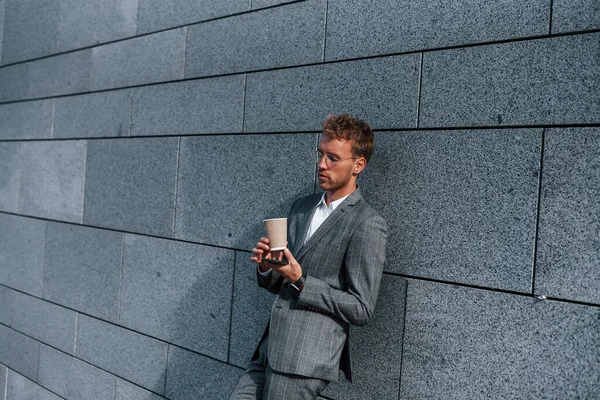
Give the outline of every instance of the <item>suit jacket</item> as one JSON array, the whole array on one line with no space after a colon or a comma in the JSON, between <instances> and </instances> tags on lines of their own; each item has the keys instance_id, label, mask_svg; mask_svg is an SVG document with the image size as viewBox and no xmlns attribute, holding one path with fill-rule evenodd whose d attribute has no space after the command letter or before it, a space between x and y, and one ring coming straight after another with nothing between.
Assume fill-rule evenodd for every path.
<instances>
[{"instance_id":1,"label":"suit jacket","mask_svg":"<svg viewBox=\"0 0 600 400\"><path fill-rule=\"evenodd\" d=\"M385 257L387 240L387 227L382 217L367 204L358 189L340 204L315 232L307 242L303 244L317 205L323 195L318 194L300 198L292 205L288 218L288 247L301 266L306 279L303 290L297 300L291 293L288 282L275 272L271 272L266 278L257 273L258 285L278 295L273 305L269 322L261 341L268 337L268 361L271 368L280 372L337 381L339 368L343 370L347 379L351 381L351 369L349 339L349 324L365 325L372 316L378 295Z\"/></svg>"}]
</instances>

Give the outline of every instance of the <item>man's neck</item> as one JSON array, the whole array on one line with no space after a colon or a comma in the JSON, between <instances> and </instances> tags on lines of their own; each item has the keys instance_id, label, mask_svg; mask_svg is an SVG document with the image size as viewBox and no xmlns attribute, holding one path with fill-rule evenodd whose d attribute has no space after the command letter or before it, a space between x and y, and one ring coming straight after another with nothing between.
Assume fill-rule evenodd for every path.
<instances>
[{"instance_id":1,"label":"man's neck","mask_svg":"<svg viewBox=\"0 0 600 400\"><path fill-rule=\"evenodd\" d=\"M325 197L325 201L328 206L334 201L338 200L352 193L356 190L358 186L355 183L354 185L348 188L343 188L339 189L334 192L327 191Z\"/></svg>"}]
</instances>

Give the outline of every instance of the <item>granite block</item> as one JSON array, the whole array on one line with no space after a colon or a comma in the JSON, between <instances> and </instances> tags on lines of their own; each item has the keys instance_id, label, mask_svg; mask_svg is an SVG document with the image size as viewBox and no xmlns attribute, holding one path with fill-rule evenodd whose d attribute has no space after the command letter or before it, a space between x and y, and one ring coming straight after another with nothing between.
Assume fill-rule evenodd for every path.
<instances>
[{"instance_id":1,"label":"granite block","mask_svg":"<svg viewBox=\"0 0 600 400\"><path fill-rule=\"evenodd\" d=\"M0 347L0 362L15 371L34 381L37 379L38 356L40 343L12 329L0 324L0 343L3 343Z\"/></svg>"},{"instance_id":2,"label":"granite block","mask_svg":"<svg viewBox=\"0 0 600 400\"><path fill-rule=\"evenodd\" d=\"M275 297L265 290L256 285L256 264L250 261L250 253L244 252L236 252L235 280L234 287L231 326L231 333L228 362L240 367L246 368L263 334L269 320L270 313Z\"/></svg>"},{"instance_id":3,"label":"granite block","mask_svg":"<svg viewBox=\"0 0 600 400\"><path fill-rule=\"evenodd\" d=\"M215 400L227 400L244 371L233 366L169 345L169 356L167 376L166 397L173 400L190 400L199 398Z\"/></svg>"},{"instance_id":4,"label":"granite block","mask_svg":"<svg viewBox=\"0 0 600 400\"><path fill-rule=\"evenodd\" d=\"M594 123L600 122L600 97L596 94L600 81L600 33L567 36L440 51L424 54L419 127L446 126L486 126L544 124Z\"/></svg>"},{"instance_id":5,"label":"granite block","mask_svg":"<svg viewBox=\"0 0 600 400\"><path fill-rule=\"evenodd\" d=\"M132 125L132 135L158 135L241 132L243 116L244 86L245 84L243 75L230 76L149 86L134 89L133 94Z\"/></svg>"},{"instance_id":6,"label":"granite block","mask_svg":"<svg viewBox=\"0 0 600 400\"><path fill-rule=\"evenodd\" d=\"M12 315L14 307L13 302L13 292L10 288L0 285L0 305L2 305L0 308L0 324L6 325L9 328L12 324ZM1 376L1 369L0 374Z\"/></svg>"},{"instance_id":7,"label":"granite block","mask_svg":"<svg viewBox=\"0 0 600 400\"><path fill-rule=\"evenodd\" d=\"M470 399L474 398L497 399L516 398L520 399L547 398L557 399L598 398L600 391L597 383L600 379L600 348L600 312L599 308L488 291L409 279L406 312L400 399Z\"/></svg>"},{"instance_id":8,"label":"granite block","mask_svg":"<svg viewBox=\"0 0 600 400\"><path fill-rule=\"evenodd\" d=\"M96 366L144 387L158 393L164 393L167 353L167 344L132 331L83 315L79 315L77 331L77 341L76 356Z\"/></svg>"},{"instance_id":9,"label":"granite block","mask_svg":"<svg viewBox=\"0 0 600 400\"><path fill-rule=\"evenodd\" d=\"M93 140L88 145L85 196L84 223L130 231L171 237L173 229L178 150L178 138L137 139L119 139Z\"/></svg>"},{"instance_id":10,"label":"granite block","mask_svg":"<svg viewBox=\"0 0 600 400\"><path fill-rule=\"evenodd\" d=\"M58 32L58 22L59 0L52 0L41 2L34 0L5 0L4 11L4 26L2 63L7 64L52 54L56 51L56 40Z\"/></svg>"},{"instance_id":11,"label":"granite block","mask_svg":"<svg viewBox=\"0 0 600 400\"><path fill-rule=\"evenodd\" d=\"M40 297L43 291L44 255L46 222L38 220L5 214L0 214L0 283L9 287L29 293Z\"/></svg>"},{"instance_id":12,"label":"granite block","mask_svg":"<svg viewBox=\"0 0 600 400\"><path fill-rule=\"evenodd\" d=\"M564 129L549 129L545 136L544 156L537 259L535 279L535 292L541 295L600 304L600 211L600 203L597 196L600 191L600 128Z\"/></svg>"},{"instance_id":13,"label":"granite block","mask_svg":"<svg viewBox=\"0 0 600 400\"><path fill-rule=\"evenodd\" d=\"M122 234L114 232L73 225L53 223L48 223L46 242L44 281L44 298L82 312L102 318L109 321L118 321L118 310L122 247Z\"/></svg>"},{"instance_id":14,"label":"granite block","mask_svg":"<svg viewBox=\"0 0 600 400\"><path fill-rule=\"evenodd\" d=\"M552 33L557 33L600 29L600 3L596 0L553 0L552 13Z\"/></svg>"},{"instance_id":15,"label":"granite block","mask_svg":"<svg viewBox=\"0 0 600 400\"><path fill-rule=\"evenodd\" d=\"M2 65L2 49L3 45L4 17L5 4L6 2L4 0L0 0L0 65Z\"/></svg>"},{"instance_id":16,"label":"granite block","mask_svg":"<svg viewBox=\"0 0 600 400\"><path fill-rule=\"evenodd\" d=\"M55 109L53 134L55 138L75 138L125 136L129 136L130 125L131 94L129 90L121 90L58 98L55 99Z\"/></svg>"},{"instance_id":17,"label":"granite block","mask_svg":"<svg viewBox=\"0 0 600 400\"><path fill-rule=\"evenodd\" d=\"M328 8L325 58L329 60L386 54L510 39L548 34L550 0L536 0L527 2L480 0L449 1L441 0L425 1L399 0L370 1L352 0L331 1Z\"/></svg>"},{"instance_id":18,"label":"granite block","mask_svg":"<svg viewBox=\"0 0 600 400\"><path fill-rule=\"evenodd\" d=\"M251 249L264 233L262 219L286 216L293 201L301 196L314 193L315 165L311 155L316 146L317 134L295 134L291 135L266 135L259 137L252 135L181 138L175 232L176 238L241 249Z\"/></svg>"},{"instance_id":19,"label":"granite block","mask_svg":"<svg viewBox=\"0 0 600 400\"><path fill-rule=\"evenodd\" d=\"M377 133L375 153L359 182L367 201L385 217L389 230L386 270L414 276L529 293L531 286L541 143L541 129L533 130L432 131Z\"/></svg>"},{"instance_id":20,"label":"granite block","mask_svg":"<svg viewBox=\"0 0 600 400\"><path fill-rule=\"evenodd\" d=\"M38 385L34 382L9 369L7 377L7 384L1 386L2 390L6 387L6 399L15 400L61 400L62 398L42 387ZM2 383L1 378L0 383Z\"/></svg>"},{"instance_id":21,"label":"granite block","mask_svg":"<svg viewBox=\"0 0 600 400\"><path fill-rule=\"evenodd\" d=\"M125 236L120 325L122 325L223 361L227 361L234 258L234 251L188 243L130 235Z\"/></svg>"},{"instance_id":22,"label":"granite block","mask_svg":"<svg viewBox=\"0 0 600 400\"><path fill-rule=\"evenodd\" d=\"M278 7L257 12L249 13L199 24L188 27L185 67L185 77L203 76L321 62L322 58L325 23L326 0L309 0L282 7Z\"/></svg>"},{"instance_id":23,"label":"granite block","mask_svg":"<svg viewBox=\"0 0 600 400\"><path fill-rule=\"evenodd\" d=\"M285 4L294 2L297 0L250 0L252 10L253 9L254 10L262 8Z\"/></svg>"},{"instance_id":24,"label":"granite block","mask_svg":"<svg viewBox=\"0 0 600 400\"><path fill-rule=\"evenodd\" d=\"M113 400L115 392L115 378L114 376L91 365L85 362L41 344L40 350L38 378L37 383L64 398L71 400L87 400L91 399L100 400Z\"/></svg>"},{"instance_id":25,"label":"granite block","mask_svg":"<svg viewBox=\"0 0 600 400\"><path fill-rule=\"evenodd\" d=\"M42 342L68 353L73 353L75 342L76 314L75 312L33 297L14 291L12 293L12 328Z\"/></svg>"},{"instance_id":26,"label":"granite block","mask_svg":"<svg viewBox=\"0 0 600 400\"><path fill-rule=\"evenodd\" d=\"M7 368L1 364L0 365L0 388L5 388L6 386L8 377L7 376L8 372L8 368ZM0 9L2 6L2 0L0 0ZM2 397L3 400L6 400L6 398ZM1 395L5 396L5 394Z\"/></svg>"},{"instance_id":27,"label":"granite block","mask_svg":"<svg viewBox=\"0 0 600 400\"><path fill-rule=\"evenodd\" d=\"M184 71L186 28L181 28L100 46L92 48L92 89L96 90L146 84L183 78Z\"/></svg>"},{"instance_id":28,"label":"granite block","mask_svg":"<svg viewBox=\"0 0 600 400\"><path fill-rule=\"evenodd\" d=\"M20 150L20 143L0 143L0 210L15 213L17 210L19 175L21 167Z\"/></svg>"},{"instance_id":29,"label":"granite block","mask_svg":"<svg viewBox=\"0 0 600 400\"><path fill-rule=\"evenodd\" d=\"M18 212L25 214L71 222L80 223L82 219L86 145L85 141L44 141L21 143L21 168L18 198Z\"/></svg>"},{"instance_id":30,"label":"granite block","mask_svg":"<svg viewBox=\"0 0 600 400\"><path fill-rule=\"evenodd\" d=\"M352 361L352 385L340 374L340 380L328 386L322 394L333 399L355 400L364 400L371 399L375 400L394 399L398 398L402 360L402 349L407 287L407 281L401 278L389 276L383 276L376 309L373 318L366 327L350 326L350 345Z\"/></svg>"},{"instance_id":31,"label":"granite block","mask_svg":"<svg viewBox=\"0 0 600 400\"><path fill-rule=\"evenodd\" d=\"M244 132L312 131L319 130L328 113L351 113L369 122L373 128L403 128L416 127L420 58L417 53L402 56L364 60L253 73L248 75L245 109Z\"/></svg>"},{"instance_id":32,"label":"granite block","mask_svg":"<svg viewBox=\"0 0 600 400\"><path fill-rule=\"evenodd\" d=\"M60 19L57 46L58 51L65 51L99 44L132 36L135 36L137 28L137 16L138 0L113 0L98 2L82 2L78 0L60 0Z\"/></svg>"},{"instance_id":33,"label":"granite block","mask_svg":"<svg viewBox=\"0 0 600 400\"><path fill-rule=\"evenodd\" d=\"M121 379L117 378L116 381L115 400L160 400L164 398L142 388L138 386Z\"/></svg>"},{"instance_id":34,"label":"granite block","mask_svg":"<svg viewBox=\"0 0 600 400\"><path fill-rule=\"evenodd\" d=\"M211 19L221 17L248 10L248 0L234 0L220 1L216 2L212 0L138 0L139 4L138 13L138 34L145 33Z\"/></svg>"},{"instance_id":35,"label":"granite block","mask_svg":"<svg viewBox=\"0 0 600 400\"><path fill-rule=\"evenodd\" d=\"M28 73L27 64L22 64L7 66L0 68L0 100L2 102L22 99L27 98L28 85L27 84L28 80L27 73Z\"/></svg>"},{"instance_id":36,"label":"granite block","mask_svg":"<svg viewBox=\"0 0 600 400\"><path fill-rule=\"evenodd\" d=\"M26 83L27 90L26 94L26 98L33 98L69 94L83 92L90 90L90 75L92 67L92 50L88 49L43 59L23 64L18 66L26 69L26 74L27 80L18 83L22 85Z\"/></svg>"},{"instance_id":37,"label":"granite block","mask_svg":"<svg viewBox=\"0 0 600 400\"><path fill-rule=\"evenodd\" d=\"M0 125L0 139L43 139L52 137L52 124L53 100L42 100L29 102L17 103L0 104L0 121L3 121Z\"/></svg>"}]
</instances>

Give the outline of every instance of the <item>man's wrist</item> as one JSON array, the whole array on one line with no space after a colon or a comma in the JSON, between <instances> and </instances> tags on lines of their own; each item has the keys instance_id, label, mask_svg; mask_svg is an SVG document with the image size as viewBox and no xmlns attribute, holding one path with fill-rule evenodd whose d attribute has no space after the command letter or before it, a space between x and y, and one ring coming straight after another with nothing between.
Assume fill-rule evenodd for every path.
<instances>
[{"instance_id":1,"label":"man's wrist","mask_svg":"<svg viewBox=\"0 0 600 400\"><path fill-rule=\"evenodd\" d=\"M299 296L303 289L305 284L305 277L301 275L297 280L290 284L290 286L292 289L296 297L300 297Z\"/></svg>"}]
</instances>

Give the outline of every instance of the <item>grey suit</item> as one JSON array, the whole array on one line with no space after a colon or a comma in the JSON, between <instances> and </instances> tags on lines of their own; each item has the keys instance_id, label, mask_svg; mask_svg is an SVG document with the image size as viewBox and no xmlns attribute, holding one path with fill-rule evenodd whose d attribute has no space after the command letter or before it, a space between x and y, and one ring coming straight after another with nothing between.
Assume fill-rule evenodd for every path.
<instances>
[{"instance_id":1,"label":"grey suit","mask_svg":"<svg viewBox=\"0 0 600 400\"><path fill-rule=\"evenodd\" d=\"M278 295L273 305L270 320L262 340L268 338L268 363L274 371L333 381L338 379L338 369L342 369L348 380L351 380L351 366L349 352L349 324L365 325L372 316L379 290L385 257L387 238L387 227L382 217L367 204L358 188L336 208L304 245L303 243L321 194L313 195L299 199L294 203L288 216L288 247L301 266L307 280L298 299L293 297L286 281L273 271L266 279L257 273L259 285ZM258 357L258 349L253 358Z\"/></svg>"}]
</instances>

